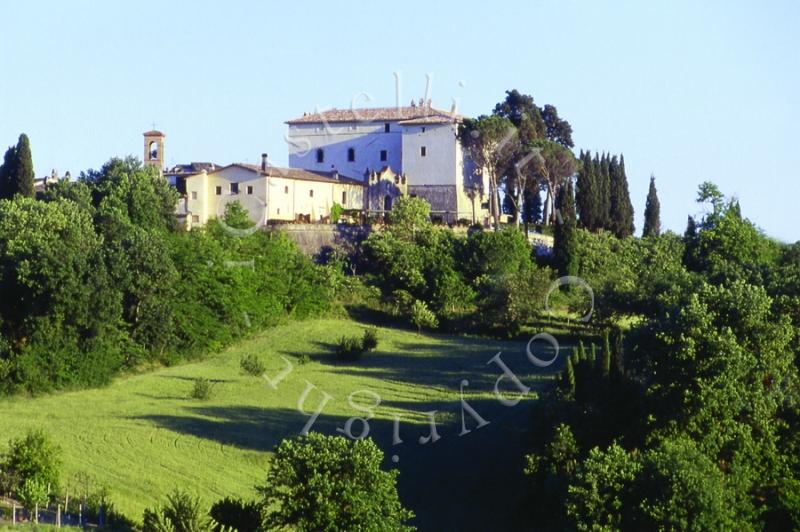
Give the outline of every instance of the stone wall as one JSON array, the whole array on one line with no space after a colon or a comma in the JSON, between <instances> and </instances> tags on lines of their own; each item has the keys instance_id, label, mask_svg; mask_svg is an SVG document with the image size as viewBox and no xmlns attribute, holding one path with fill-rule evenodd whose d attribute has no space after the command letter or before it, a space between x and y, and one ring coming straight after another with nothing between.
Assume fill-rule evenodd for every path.
<instances>
[{"instance_id":1,"label":"stone wall","mask_svg":"<svg viewBox=\"0 0 800 532\"><path fill-rule=\"evenodd\" d=\"M367 237L371 230L369 226L338 224L271 224L266 227L266 231L283 231L289 239L295 242L303 253L310 255L315 255L327 248L340 247L346 247L358 243Z\"/></svg>"}]
</instances>

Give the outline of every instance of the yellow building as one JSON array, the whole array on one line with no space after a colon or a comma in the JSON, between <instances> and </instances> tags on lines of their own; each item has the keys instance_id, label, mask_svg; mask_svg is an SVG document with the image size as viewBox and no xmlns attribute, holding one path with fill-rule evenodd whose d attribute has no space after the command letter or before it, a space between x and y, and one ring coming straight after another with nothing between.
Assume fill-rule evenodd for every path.
<instances>
[{"instance_id":1,"label":"yellow building","mask_svg":"<svg viewBox=\"0 0 800 532\"><path fill-rule=\"evenodd\" d=\"M314 172L303 170L235 163L215 170L204 170L185 178L186 222L189 227L205 224L209 219L222 216L228 203L238 201L250 214L251 219L260 226L271 220L317 222L329 220L332 206L337 203L346 209L365 209L364 183L332 172Z\"/></svg>"}]
</instances>

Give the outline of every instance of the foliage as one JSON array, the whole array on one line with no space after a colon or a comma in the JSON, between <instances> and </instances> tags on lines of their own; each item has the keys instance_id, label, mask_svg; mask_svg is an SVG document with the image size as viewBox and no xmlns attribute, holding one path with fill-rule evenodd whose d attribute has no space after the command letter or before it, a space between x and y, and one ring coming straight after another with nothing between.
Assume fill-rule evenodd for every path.
<instances>
[{"instance_id":1,"label":"foliage","mask_svg":"<svg viewBox=\"0 0 800 532\"><path fill-rule=\"evenodd\" d=\"M0 201L0 280L3 296L0 300L0 330L8 345L2 358L9 362L8 377L1 383L6 394L23 388L34 392L73 384L92 385L104 383L123 364L118 332L115 328L120 311L120 300L114 292L109 274L103 264L103 241L93 230L90 216L74 203L64 200L47 204L26 198L18 198L12 201Z\"/></svg>"},{"instance_id":2,"label":"foliage","mask_svg":"<svg viewBox=\"0 0 800 532\"><path fill-rule=\"evenodd\" d=\"M566 512L569 519L578 530L618 530L625 527L624 516L634 508L630 501L633 484L641 467L640 463L617 444L612 444L607 450L603 451L596 447L591 450L576 472L573 480L568 487L568 495L566 503Z\"/></svg>"},{"instance_id":3,"label":"foliage","mask_svg":"<svg viewBox=\"0 0 800 532\"><path fill-rule=\"evenodd\" d=\"M660 211L660 205L655 184L655 177L651 176L644 214L644 218L643 237L659 236L661 232Z\"/></svg>"},{"instance_id":4,"label":"foliage","mask_svg":"<svg viewBox=\"0 0 800 532\"><path fill-rule=\"evenodd\" d=\"M48 501L48 486L39 480L32 478L28 478L22 482L21 486L16 491L15 495L20 501L25 508L32 512L41 507L45 506Z\"/></svg>"},{"instance_id":5,"label":"foliage","mask_svg":"<svg viewBox=\"0 0 800 532\"><path fill-rule=\"evenodd\" d=\"M490 231L478 230L471 232L468 236L463 249L459 267L464 273L468 279L473 281L483 275L495 276L516 273L524 270L531 266L531 248L524 234L512 228L508 228L498 231Z\"/></svg>"},{"instance_id":6,"label":"foliage","mask_svg":"<svg viewBox=\"0 0 800 532\"><path fill-rule=\"evenodd\" d=\"M334 202L330 209L330 215L332 223L337 223L344 213L344 208L340 203Z\"/></svg>"},{"instance_id":7,"label":"foliage","mask_svg":"<svg viewBox=\"0 0 800 532\"><path fill-rule=\"evenodd\" d=\"M607 227L619 238L624 238L633 235L634 231L634 211L631 203L625 167L624 158L621 154L619 160L615 155L610 159L609 163L610 195L610 225Z\"/></svg>"},{"instance_id":8,"label":"foliage","mask_svg":"<svg viewBox=\"0 0 800 532\"><path fill-rule=\"evenodd\" d=\"M424 199L404 196L397 199L388 214L388 221L390 228L399 238L408 239L413 239L416 235L417 231L429 229L430 223L430 204Z\"/></svg>"},{"instance_id":9,"label":"foliage","mask_svg":"<svg viewBox=\"0 0 800 532\"><path fill-rule=\"evenodd\" d=\"M256 354L249 353L240 359L240 366L243 372L252 376L262 376L266 370L266 366Z\"/></svg>"},{"instance_id":10,"label":"foliage","mask_svg":"<svg viewBox=\"0 0 800 532\"><path fill-rule=\"evenodd\" d=\"M430 310L425 302L420 300L415 300L411 308L411 321L417 328L419 334L423 328L434 329L438 326L438 321L434 312Z\"/></svg>"},{"instance_id":11,"label":"foliage","mask_svg":"<svg viewBox=\"0 0 800 532\"><path fill-rule=\"evenodd\" d=\"M5 154L3 162L0 166L0 199L10 199L18 194L24 197L33 198L35 194L34 183L34 173L29 139L26 134L22 133L19 138L16 146L9 147Z\"/></svg>"},{"instance_id":12,"label":"foliage","mask_svg":"<svg viewBox=\"0 0 800 532\"><path fill-rule=\"evenodd\" d=\"M244 208L238 200L226 203L222 219L227 226L234 229L243 230L249 229L255 226L256 224L250 217L248 210Z\"/></svg>"},{"instance_id":13,"label":"foliage","mask_svg":"<svg viewBox=\"0 0 800 532\"><path fill-rule=\"evenodd\" d=\"M578 256L576 230L575 205L572 180L568 180L565 186L560 189L557 197L556 206L560 215L554 230L554 260L555 266L561 276L573 276L577 274L578 268Z\"/></svg>"},{"instance_id":14,"label":"foliage","mask_svg":"<svg viewBox=\"0 0 800 532\"><path fill-rule=\"evenodd\" d=\"M378 332L376 328L372 327L364 330L362 341L362 348L366 351L371 351L377 348L378 344Z\"/></svg>"},{"instance_id":15,"label":"foliage","mask_svg":"<svg viewBox=\"0 0 800 532\"><path fill-rule=\"evenodd\" d=\"M236 499L231 497L227 497L218 501L211 507L210 514L215 523L214 532L222 532L227 529L239 532L255 532L259 529L262 520L261 509L260 505L254 501L250 501L246 502L241 499Z\"/></svg>"},{"instance_id":16,"label":"foliage","mask_svg":"<svg viewBox=\"0 0 800 532\"><path fill-rule=\"evenodd\" d=\"M512 337L519 333L523 326L540 316L545 307L545 297L554 277L553 272L548 269L529 266L517 272L493 276L484 275L478 278L475 283L478 295L477 302L477 310L473 318L478 328L504 336Z\"/></svg>"},{"instance_id":17,"label":"foliage","mask_svg":"<svg viewBox=\"0 0 800 532\"><path fill-rule=\"evenodd\" d=\"M54 492L58 490L61 471L61 451L59 447L52 443L45 433L41 431L29 431L26 436L10 440L9 449L2 457L0 464L0 471L3 490L23 498L27 495L36 505L40 491L44 488L46 496L48 488Z\"/></svg>"},{"instance_id":18,"label":"foliage","mask_svg":"<svg viewBox=\"0 0 800 532\"><path fill-rule=\"evenodd\" d=\"M166 503L154 509L145 509L143 516L142 532L204 532L212 529L211 521L202 509L200 499L180 490L175 490L166 497Z\"/></svg>"},{"instance_id":19,"label":"foliage","mask_svg":"<svg viewBox=\"0 0 800 532\"><path fill-rule=\"evenodd\" d=\"M474 175L470 177L471 186L476 187L478 182L482 182L481 178L484 171L488 173L490 210L494 219L495 230L499 228L499 185L501 181L512 169L513 163L519 152L520 143L518 131L509 119L495 114L490 116L481 116L476 119L466 119L459 125L459 139L469 154L475 166Z\"/></svg>"},{"instance_id":20,"label":"foliage","mask_svg":"<svg viewBox=\"0 0 800 532\"><path fill-rule=\"evenodd\" d=\"M371 439L348 440L340 436L326 436L313 432L306 436L283 440L276 450L264 485L258 488L265 511L264 527L268 529L290 527L305 530L333 531L338 530L384 530L389 531L412 530L405 523L414 516L411 512L403 508L397 495L396 484L397 471L385 472L379 468L384 455Z\"/></svg>"},{"instance_id":21,"label":"foliage","mask_svg":"<svg viewBox=\"0 0 800 532\"><path fill-rule=\"evenodd\" d=\"M360 359L364 351L363 343L361 338L354 336L341 336L335 345L334 351L337 359L341 361L354 361Z\"/></svg>"},{"instance_id":22,"label":"foliage","mask_svg":"<svg viewBox=\"0 0 800 532\"><path fill-rule=\"evenodd\" d=\"M206 400L211 398L213 391L213 384L208 378L201 377L194 380L192 390L190 395L193 399L202 400Z\"/></svg>"}]
</instances>

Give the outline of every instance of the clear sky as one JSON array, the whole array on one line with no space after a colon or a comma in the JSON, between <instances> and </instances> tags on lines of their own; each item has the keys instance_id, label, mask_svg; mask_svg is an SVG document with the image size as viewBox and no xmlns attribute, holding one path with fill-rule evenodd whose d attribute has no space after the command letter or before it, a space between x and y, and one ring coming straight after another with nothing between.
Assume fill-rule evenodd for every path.
<instances>
[{"instance_id":1,"label":"clear sky","mask_svg":"<svg viewBox=\"0 0 800 532\"><path fill-rule=\"evenodd\" d=\"M274 164L286 164L285 121L317 108L348 108L353 100L371 105L395 105L395 73L399 73L402 103L424 96L429 73L434 106L447 109L457 97L461 113L472 116L489 112L509 88L532 94L538 104L552 103L573 126L576 148L624 153L639 232L650 173L656 174L664 226L682 233L687 215L700 210L694 201L699 182L714 180L726 194L739 196L744 213L769 234L786 241L800 240L800 137L800 2L685 1L663 2L530 1L524 2L343 2L141 1L132 2L34 1L4 3L0 25L0 146L11 145L22 131L30 135L37 175L99 167L110 156L143 153L142 133L153 125L167 134L166 163L255 161L266 151Z\"/></svg>"}]
</instances>

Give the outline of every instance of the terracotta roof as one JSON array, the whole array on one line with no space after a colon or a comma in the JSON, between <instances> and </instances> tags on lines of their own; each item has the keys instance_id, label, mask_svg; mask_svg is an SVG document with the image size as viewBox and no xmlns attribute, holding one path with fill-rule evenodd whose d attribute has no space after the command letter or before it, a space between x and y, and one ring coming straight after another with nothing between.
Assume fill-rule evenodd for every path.
<instances>
[{"instance_id":1,"label":"terracotta roof","mask_svg":"<svg viewBox=\"0 0 800 532\"><path fill-rule=\"evenodd\" d=\"M403 121L423 119L435 119L448 122L460 121L461 115L441 110L425 105L418 106L392 107L353 109L333 109L316 113L305 114L301 117L285 122L289 124L299 124L329 122L360 122L383 121Z\"/></svg>"},{"instance_id":2,"label":"terracotta roof","mask_svg":"<svg viewBox=\"0 0 800 532\"><path fill-rule=\"evenodd\" d=\"M429 116L404 120L400 121L399 124L404 125L411 125L442 124L450 123L454 122L454 119L450 117L438 116Z\"/></svg>"},{"instance_id":3,"label":"terracotta roof","mask_svg":"<svg viewBox=\"0 0 800 532\"><path fill-rule=\"evenodd\" d=\"M355 179L338 173L338 179L334 176L335 172L325 172L311 171L295 168L284 168L272 166L267 166L266 172L261 170L261 166L244 163L234 163L225 167L216 169L219 171L234 166L242 167L247 169L269 177L280 177L299 180L323 182L337 182L351 184L364 185L363 180Z\"/></svg>"},{"instance_id":4,"label":"terracotta roof","mask_svg":"<svg viewBox=\"0 0 800 532\"><path fill-rule=\"evenodd\" d=\"M151 130L144 133L143 132L143 136L158 136L165 137L164 133L161 132L157 130Z\"/></svg>"}]
</instances>

